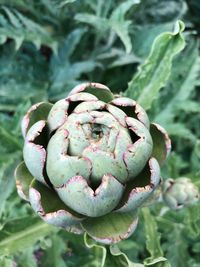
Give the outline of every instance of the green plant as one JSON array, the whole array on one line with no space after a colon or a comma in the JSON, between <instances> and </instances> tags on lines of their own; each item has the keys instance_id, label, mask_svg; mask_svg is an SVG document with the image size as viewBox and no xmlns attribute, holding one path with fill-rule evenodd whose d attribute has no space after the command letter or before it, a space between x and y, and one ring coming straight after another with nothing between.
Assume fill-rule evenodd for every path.
<instances>
[{"instance_id":1,"label":"green plant","mask_svg":"<svg viewBox=\"0 0 200 267\"><path fill-rule=\"evenodd\" d=\"M132 99L113 95L106 86L96 83L80 84L72 90L67 98L57 101L54 105L43 102L36 104L29 109L22 121L22 131L25 141L23 150L24 162L19 165L16 171L16 181L19 195L24 199L29 201L34 210L48 223L76 233L81 233L85 231L97 241L108 244L115 243L130 236L137 226L137 210L148 198L160 183L160 169L159 164L163 164L171 148L171 143L165 130L157 124L150 124L148 117L143 108Z\"/></svg>"},{"instance_id":2,"label":"green plant","mask_svg":"<svg viewBox=\"0 0 200 267\"><path fill-rule=\"evenodd\" d=\"M182 208L187 205L192 204L193 204L199 200L199 196L198 187L193 184L191 180L185 177L182 177L175 180L168 178L163 184L163 189L162 187L163 192L163 196L164 200L170 208L174 209L174 210Z\"/></svg>"},{"instance_id":3,"label":"green plant","mask_svg":"<svg viewBox=\"0 0 200 267\"><path fill-rule=\"evenodd\" d=\"M196 187L200 188L200 170L199 166L200 156L200 110L199 105L200 93L199 20L198 16L199 8L198 0L159 0L143 1L96 0L92 1L68 0L40 0L36 1L22 0L0 0L0 7L0 158L0 266L34 267L77 266L90 267L109 266L169 266L178 267L199 266L200 206L198 202L175 211L166 206L164 202L159 201L160 187L158 187L147 201L155 204L138 209L139 222L133 234L129 238L111 246L103 246L86 236L71 234L66 230L49 225L39 218L28 203L20 199L17 193L13 173L17 165L22 159L23 139L21 133L21 120L29 107L38 101L55 103L59 99L66 98L72 88L79 84L92 81L105 84L112 89L112 93L135 99L146 111L150 120L163 126L172 140L172 151L161 169L161 175L163 183L171 176L175 182L178 177L188 177ZM179 20L184 21L185 26Z\"/></svg>"}]
</instances>

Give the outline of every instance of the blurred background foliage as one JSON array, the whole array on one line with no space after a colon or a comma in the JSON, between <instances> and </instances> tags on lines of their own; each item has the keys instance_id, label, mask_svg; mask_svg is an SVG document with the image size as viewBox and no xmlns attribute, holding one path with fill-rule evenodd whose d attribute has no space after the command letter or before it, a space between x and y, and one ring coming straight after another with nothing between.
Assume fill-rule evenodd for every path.
<instances>
[{"instance_id":1,"label":"blurred background foliage","mask_svg":"<svg viewBox=\"0 0 200 267\"><path fill-rule=\"evenodd\" d=\"M200 2L196 0L128 0L124 1L114 0L64 0L0 0L0 169L0 266L34 267L39 266L58 267L71 266L96 267L101 266L102 256L102 249L97 247L90 249L85 247L82 236L76 236L46 225L32 213L31 208L17 196L13 174L15 167L22 157L23 142L20 129L20 122L25 112L33 103L48 100L52 102L65 97L74 86L82 82L89 81L104 83L114 92L137 98L137 89L140 95L147 88L141 85L142 74L137 67L151 75L142 82L152 86L156 92L145 95L152 100L145 107L152 120L158 122L166 128L172 139L172 153L163 169L162 178L186 176L191 178L196 185L200 188L200 59L199 55L200 25ZM119 244L120 249L127 254L130 260L147 266L200 267L200 204L177 211L169 211L161 202L152 207L142 209L139 226L131 238ZM185 22L185 29L183 33L185 41L185 49L180 35L181 29L173 38L173 43L167 43L165 32L172 32L178 18ZM111 261L104 266L126 266ZM155 258L164 257L168 260L156 262ZM177 41L178 45L177 51L173 50ZM146 68L148 61L150 70Z\"/></svg>"}]
</instances>

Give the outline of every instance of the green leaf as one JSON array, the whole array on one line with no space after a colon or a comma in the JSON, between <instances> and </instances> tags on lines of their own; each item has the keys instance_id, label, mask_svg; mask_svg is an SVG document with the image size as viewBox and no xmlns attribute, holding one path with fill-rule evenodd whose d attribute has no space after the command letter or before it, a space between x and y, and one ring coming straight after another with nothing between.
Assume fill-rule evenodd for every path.
<instances>
[{"instance_id":1,"label":"green leaf","mask_svg":"<svg viewBox=\"0 0 200 267\"><path fill-rule=\"evenodd\" d=\"M126 14L133 5L141 3L140 2L140 0L128 0L130 1L126 1L117 6L117 7L112 13L110 17L109 22L110 25L112 30L116 32L116 33L119 37L123 43L126 49L126 53L130 53L132 49L132 45L131 40L129 34L129 27L131 23L131 21L125 20L125 16Z\"/></svg>"},{"instance_id":2,"label":"green leaf","mask_svg":"<svg viewBox=\"0 0 200 267\"><path fill-rule=\"evenodd\" d=\"M191 102L188 100L192 95L196 86L198 85L199 81L200 58L198 49L199 45L199 41L195 40L191 34L188 39L187 45L181 54L177 56L173 63L170 77L165 88L161 94L159 112L158 111L153 120L161 124L167 128L168 123L172 122L175 117L181 114L180 110L183 110L185 112L196 112L199 110L199 106L197 102Z\"/></svg>"},{"instance_id":3,"label":"green leaf","mask_svg":"<svg viewBox=\"0 0 200 267\"><path fill-rule=\"evenodd\" d=\"M139 263L135 263L129 260L126 254L121 251L120 250L117 245L113 245L111 246L110 247L110 251L109 260L107 256L106 262L107 261L106 263L108 267L112 265L110 263L114 264L113 265L113 266L120 267L143 267L144 265Z\"/></svg>"},{"instance_id":4,"label":"green leaf","mask_svg":"<svg viewBox=\"0 0 200 267\"><path fill-rule=\"evenodd\" d=\"M87 247L94 250L92 251L95 251L95 254L96 258L100 260L100 267L104 267L105 266L105 262L107 253L107 250L105 246L99 244L92 239L86 234L88 233L85 233L84 236L84 242Z\"/></svg>"},{"instance_id":5,"label":"green leaf","mask_svg":"<svg viewBox=\"0 0 200 267\"><path fill-rule=\"evenodd\" d=\"M7 198L9 197L13 190L15 184L14 177L14 170L19 159L21 153L15 153L17 154L8 154L8 159L4 158L5 162L4 161L1 165L0 163L0 216L3 209L3 207ZM12 155L12 157L10 156Z\"/></svg>"},{"instance_id":6,"label":"green leaf","mask_svg":"<svg viewBox=\"0 0 200 267\"><path fill-rule=\"evenodd\" d=\"M3 127L5 125L1 125L3 126L0 126L0 133L1 141L4 142L4 143L6 147L8 152L17 150L21 148L21 145L18 139L14 136L12 132L8 131L11 129L7 129ZM7 123L11 121L8 118ZM0 120L1 122L1 118Z\"/></svg>"},{"instance_id":7,"label":"green leaf","mask_svg":"<svg viewBox=\"0 0 200 267\"><path fill-rule=\"evenodd\" d=\"M172 29L174 22L170 22L172 21L165 23L156 23L152 25L152 23L148 24L134 26L132 35L133 41L133 50L136 55L143 59L147 58L149 53L150 53L151 47L153 42L156 37L164 32L168 32ZM147 3L146 1L145 5ZM144 41L145 39L145 43Z\"/></svg>"},{"instance_id":8,"label":"green leaf","mask_svg":"<svg viewBox=\"0 0 200 267\"><path fill-rule=\"evenodd\" d=\"M93 14L83 13L78 13L77 15L76 13L75 19L79 21L80 22L88 24L94 27L101 32L104 32L108 30L109 29L109 25L107 20L106 18L102 18L94 15Z\"/></svg>"},{"instance_id":9,"label":"green leaf","mask_svg":"<svg viewBox=\"0 0 200 267\"><path fill-rule=\"evenodd\" d=\"M27 248L32 246L40 239L46 236L52 232L56 229L46 224L40 219L37 217L33 217L29 216L20 218L21 219L15 219L10 221L5 224L1 230L0 235L0 255L12 255L18 251L22 251Z\"/></svg>"},{"instance_id":10,"label":"green leaf","mask_svg":"<svg viewBox=\"0 0 200 267\"><path fill-rule=\"evenodd\" d=\"M16 262L11 259L7 257L2 256L2 258L0 255L0 266L5 267L11 267L16 266Z\"/></svg>"},{"instance_id":11,"label":"green leaf","mask_svg":"<svg viewBox=\"0 0 200 267\"><path fill-rule=\"evenodd\" d=\"M188 232L190 237L194 239L198 238L200 235L200 205L198 204L196 205L192 205L194 206L187 207L187 209L185 213L184 222L186 224L186 228Z\"/></svg>"},{"instance_id":12,"label":"green leaf","mask_svg":"<svg viewBox=\"0 0 200 267\"><path fill-rule=\"evenodd\" d=\"M79 78L80 80L81 75L93 71L98 65L97 61L90 59L84 61L72 62L70 58L76 50L76 48L81 40L86 30L85 28L77 28L70 33L59 46L58 53L54 55L51 59L50 68L51 75L50 80L51 78L51 84L49 90L49 97L54 100L59 100L57 99L65 98L68 94L73 88L75 86L80 83Z\"/></svg>"},{"instance_id":13,"label":"green leaf","mask_svg":"<svg viewBox=\"0 0 200 267\"><path fill-rule=\"evenodd\" d=\"M44 256L42 257L42 261L41 266L56 267L54 266L65 267L66 265L66 264L62 257L62 254L66 253L67 248L65 243L63 239L57 234L55 234L50 237L51 243L50 247L45 250L44 252Z\"/></svg>"},{"instance_id":14,"label":"green leaf","mask_svg":"<svg viewBox=\"0 0 200 267\"><path fill-rule=\"evenodd\" d=\"M188 127L182 123L170 123L166 126L165 127L170 136L178 136L178 137L183 139L190 140L193 144L196 140L196 137Z\"/></svg>"},{"instance_id":15,"label":"green leaf","mask_svg":"<svg viewBox=\"0 0 200 267\"><path fill-rule=\"evenodd\" d=\"M125 92L125 95L132 98L136 100L146 109L150 108L154 99L156 98L159 91L166 83L169 77L171 70L172 61L173 57L183 49L185 44L184 40L182 36L182 31L184 30L184 26L183 22L179 21L175 24L175 29L173 33L169 32L164 33L157 37L154 42L149 56L143 64L139 67L138 71L129 84L128 88Z\"/></svg>"},{"instance_id":16,"label":"green leaf","mask_svg":"<svg viewBox=\"0 0 200 267\"><path fill-rule=\"evenodd\" d=\"M178 18L182 17L185 12L185 5L186 3L180 0L172 0L168 1L162 0L152 0L150 1L140 1L143 2L139 5L134 14L134 20L140 24L145 28L146 24L155 24L169 22L173 22ZM145 37L142 38L146 41Z\"/></svg>"},{"instance_id":17,"label":"green leaf","mask_svg":"<svg viewBox=\"0 0 200 267\"><path fill-rule=\"evenodd\" d=\"M191 160L192 169L193 171L198 173L200 174L199 164L200 160L200 140L197 140L196 144L195 145L192 153Z\"/></svg>"},{"instance_id":18,"label":"green leaf","mask_svg":"<svg viewBox=\"0 0 200 267\"><path fill-rule=\"evenodd\" d=\"M169 156L167 163L162 169L162 175L163 179L170 177L176 178L182 175L190 177L200 189L199 169L200 155L200 134L199 89L200 81L199 38L200 28L198 16L198 0L163 0L141 1L139 5L131 4L137 1L127 0L123 1L115 0L76 1L72 0L43 0L39 1L17 0L1 0L0 9L0 153L0 242L0 266L37 267L35 266L60 267L65 266L100 267L102 260L102 248L94 247L90 249L85 246L81 235L75 235L64 230L53 230L45 234L43 227L33 230L38 223L43 224L42 220L33 221L33 211L29 204L18 197L14 183L14 168L22 158L22 151L23 143L20 126L22 117L31 105L37 102L46 101L49 96L53 101L66 96L75 85L82 82L93 81L103 83L112 89L113 93L122 94L133 76L137 71L137 65L142 63L149 55L153 41L159 34L166 36L166 32L171 32L172 26L178 18L184 18L187 28L184 37L186 41L186 47L180 54L174 57L170 76L164 88L155 93L156 99L151 105L150 118L159 123L171 133L173 151ZM142 263L144 259L150 256L144 263L150 266L165 266L169 265L164 256L169 259L173 267L200 267L199 218L199 204L174 212L170 211L160 203L151 207L151 215L148 220L156 220L158 229L161 234L160 244L163 250L164 254L152 258L145 246L145 223L142 215L134 233L130 238L122 241L110 248L105 246L106 252L105 267L127 266L127 261L121 253L126 253L129 261ZM158 65L153 67L155 71L145 86L160 83L160 74L165 66L162 60L167 55L161 55L159 46L153 57ZM176 42L181 41L181 33L176 35L172 33L172 37L165 47L167 40L163 38L163 50L167 52ZM88 14L83 25L75 19L76 14ZM58 43L59 47L58 53L52 53L52 42ZM9 256L2 256L7 250L11 251ZM156 243L157 233L150 241ZM13 222L12 231L9 225ZM100 231L104 233L103 226ZM83 28L79 25L88 26ZM125 53L131 50L130 54Z\"/></svg>"},{"instance_id":19,"label":"green leaf","mask_svg":"<svg viewBox=\"0 0 200 267\"><path fill-rule=\"evenodd\" d=\"M179 266L183 267L187 267L190 266L187 261L189 260L188 245L186 241L185 243L185 237L184 239L185 233L183 236L183 229L181 226L181 224L174 224L172 229L171 230L171 231L166 234L166 237L168 241L166 245L165 243L167 257L169 258L171 263L174 264L171 266L179 267Z\"/></svg>"},{"instance_id":20,"label":"green leaf","mask_svg":"<svg viewBox=\"0 0 200 267\"><path fill-rule=\"evenodd\" d=\"M22 252L17 254L16 260L17 264L21 267L37 267L37 260L34 254L34 247L32 247L27 249L26 249Z\"/></svg>"},{"instance_id":21,"label":"green leaf","mask_svg":"<svg viewBox=\"0 0 200 267\"><path fill-rule=\"evenodd\" d=\"M145 223L146 242L146 247L150 254L153 259L159 257L163 257L163 253L162 249L160 245L160 232L159 234L157 230L157 226L156 222L150 212L148 208L143 208L142 211Z\"/></svg>"},{"instance_id":22,"label":"green leaf","mask_svg":"<svg viewBox=\"0 0 200 267\"><path fill-rule=\"evenodd\" d=\"M145 267L146 266L158 266L162 267L166 266L166 267L171 265L165 261L167 261L168 260L164 257L163 256L163 252L160 243L160 238L161 236L157 229L157 224L154 218L151 214L148 208L144 208L143 207L142 212L144 219L145 225L146 243L146 247L151 256L148 258L144 260ZM164 262L164 265L161 263Z\"/></svg>"},{"instance_id":23,"label":"green leaf","mask_svg":"<svg viewBox=\"0 0 200 267\"><path fill-rule=\"evenodd\" d=\"M123 43L125 47L126 51L126 53L130 53L132 48L132 45L131 40L129 34L129 27L132 21L124 19L126 14L130 9L133 5L140 3L140 0L128 0L118 5L112 12L109 18L101 17L99 16L86 13L80 13L76 14L75 19L81 22L89 24L94 27L103 34L110 29L111 30L115 33L116 33Z\"/></svg>"},{"instance_id":24,"label":"green leaf","mask_svg":"<svg viewBox=\"0 0 200 267\"><path fill-rule=\"evenodd\" d=\"M168 260L164 257L159 257L152 259L153 258L148 258L144 260L145 267L146 266L154 266L167 267L171 267L170 263L169 262L165 262Z\"/></svg>"},{"instance_id":25,"label":"green leaf","mask_svg":"<svg viewBox=\"0 0 200 267\"><path fill-rule=\"evenodd\" d=\"M84 235L84 239L85 245L89 248L93 250L93 251L96 255L96 259L100 259L101 264L100 267L141 267L145 266L143 264L135 263L129 260L126 254L121 251L117 245L113 245L109 247L106 246L106 247L97 243L86 234Z\"/></svg>"},{"instance_id":26,"label":"green leaf","mask_svg":"<svg viewBox=\"0 0 200 267\"><path fill-rule=\"evenodd\" d=\"M200 113L200 107L199 103L192 100L184 100L182 101L181 101L176 105L178 110L180 111L184 111L186 113Z\"/></svg>"},{"instance_id":27,"label":"green leaf","mask_svg":"<svg viewBox=\"0 0 200 267\"><path fill-rule=\"evenodd\" d=\"M66 5L70 3L72 3L76 1L77 0L63 0L65 1L60 1L59 6L59 8L62 8Z\"/></svg>"},{"instance_id":28,"label":"green leaf","mask_svg":"<svg viewBox=\"0 0 200 267\"><path fill-rule=\"evenodd\" d=\"M1 6L0 11L0 39L6 41L7 37L8 38L14 39L16 44L16 50L18 50L24 41L30 41L35 44L35 46L39 49L42 43L50 47L56 52L57 46L57 44L55 40L54 40L46 29L37 23L27 17L16 9L7 7L5 6Z\"/></svg>"},{"instance_id":29,"label":"green leaf","mask_svg":"<svg viewBox=\"0 0 200 267\"><path fill-rule=\"evenodd\" d=\"M24 105L30 100L34 102L39 102L46 99L47 94L48 79L47 81L48 73L48 65L45 61L41 54L38 53L36 49L32 46L27 45L23 45L23 48L27 51L27 55L21 51L15 52L12 42L0 47L0 66L1 70L0 77L0 110L14 112L19 104L23 103Z\"/></svg>"}]
</instances>

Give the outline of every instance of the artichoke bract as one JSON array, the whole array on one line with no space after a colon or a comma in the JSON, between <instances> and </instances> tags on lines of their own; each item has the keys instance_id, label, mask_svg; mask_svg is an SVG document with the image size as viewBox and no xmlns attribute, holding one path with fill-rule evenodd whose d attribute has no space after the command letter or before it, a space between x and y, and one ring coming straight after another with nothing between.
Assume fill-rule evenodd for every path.
<instances>
[{"instance_id":1,"label":"artichoke bract","mask_svg":"<svg viewBox=\"0 0 200 267\"><path fill-rule=\"evenodd\" d=\"M109 88L99 83L86 83L75 87L70 93L68 97L53 104L41 102L31 107L23 119L22 124L22 132L25 140L23 152L24 161L16 168L16 184L19 195L30 203L35 212L46 222L75 233L87 232L91 237L100 242L107 244L115 243L130 236L136 228L137 222L137 210L151 195L160 182L160 167L164 162L170 150L170 140L165 130L157 124L150 124L148 117L144 109L132 99L113 95Z\"/></svg>"}]
</instances>

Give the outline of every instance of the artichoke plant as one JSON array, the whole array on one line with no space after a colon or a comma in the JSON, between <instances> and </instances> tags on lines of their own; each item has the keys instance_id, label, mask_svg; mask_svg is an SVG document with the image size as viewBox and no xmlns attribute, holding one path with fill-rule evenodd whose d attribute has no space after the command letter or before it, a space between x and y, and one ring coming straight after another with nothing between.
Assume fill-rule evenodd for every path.
<instances>
[{"instance_id":1,"label":"artichoke plant","mask_svg":"<svg viewBox=\"0 0 200 267\"><path fill-rule=\"evenodd\" d=\"M171 178L170 178L165 181L164 182L162 186L162 191L163 199L165 202L171 209L176 210L183 208L183 207L188 205L193 204L199 200L199 192L198 187L194 185L190 179L186 177L181 177L176 179L175 180Z\"/></svg>"},{"instance_id":2,"label":"artichoke plant","mask_svg":"<svg viewBox=\"0 0 200 267\"><path fill-rule=\"evenodd\" d=\"M164 162L170 150L170 140L165 130L157 124L150 124L147 114L141 106L132 99L115 95L104 85L96 83L88 83L77 86L72 90L67 98L60 100L54 104L41 102L31 107L23 119L22 124L22 132L25 140L23 152L24 161L16 168L16 183L18 192L21 197L29 202L33 209L46 223L54 225L75 233L87 232L91 237L100 242L107 244L115 243L130 236L136 228L137 222L137 210L151 195L160 182L160 167Z\"/></svg>"}]
</instances>

